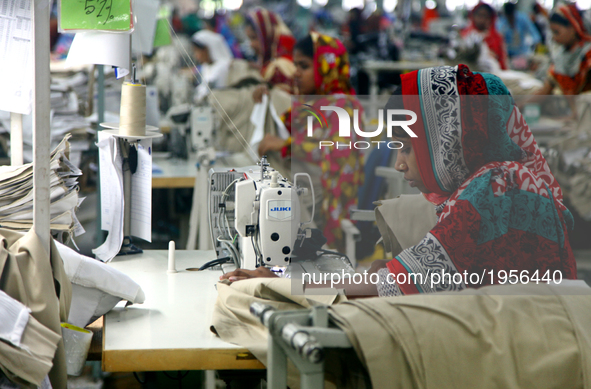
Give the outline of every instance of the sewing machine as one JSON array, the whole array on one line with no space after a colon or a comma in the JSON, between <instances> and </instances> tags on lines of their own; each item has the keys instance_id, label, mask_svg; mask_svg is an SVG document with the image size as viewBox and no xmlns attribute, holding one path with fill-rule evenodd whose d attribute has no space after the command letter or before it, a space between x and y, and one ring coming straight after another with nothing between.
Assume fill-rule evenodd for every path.
<instances>
[{"instance_id":1,"label":"sewing machine","mask_svg":"<svg viewBox=\"0 0 591 389\"><path fill-rule=\"evenodd\" d=\"M198 106L191 109L191 119L190 133L193 150L198 151L213 146L213 134L215 126L213 108L210 106Z\"/></svg>"},{"instance_id":2,"label":"sewing machine","mask_svg":"<svg viewBox=\"0 0 591 389\"><path fill-rule=\"evenodd\" d=\"M178 158L186 159L189 153L194 151L198 153L205 151L213 146L213 134L215 126L213 111L211 107L207 106L199 106L195 107L190 104L180 104L172 107L168 110L163 121L164 125L170 127L170 144L171 152Z\"/></svg>"},{"instance_id":3,"label":"sewing machine","mask_svg":"<svg viewBox=\"0 0 591 389\"><path fill-rule=\"evenodd\" d=\"M210 169L210 180L209 211L211 235L218 258L229 257L233 259L237 268L254 269L262 265L273 268L278 267L283 269L290 264L297 238L305 236L300 227L312 222L313 214L309 220L302 223L300 213L300 204L299 197L306 194L308 190L297 186L297 178L306 175L311 182L309 175L303 173L295 174L294 185L269 166L266 157L263 157L257 166L234 169Z\"/></svg>"}]
</instances>

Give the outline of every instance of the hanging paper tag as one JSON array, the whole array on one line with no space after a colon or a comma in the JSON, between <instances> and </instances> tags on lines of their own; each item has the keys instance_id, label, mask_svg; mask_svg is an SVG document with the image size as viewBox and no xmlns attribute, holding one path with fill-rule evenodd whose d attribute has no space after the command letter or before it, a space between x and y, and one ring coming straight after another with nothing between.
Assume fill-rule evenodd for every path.
<instances>
[{"instance_id":1,"label":"hanging paper tag","mask_svg":"<svg viewBox=\"0 0 591 389\"><path fill-rule=\"evenodd\" d=\"M120 32L133 30L133 23L131 1L123 0L60 0L60 30L70 32L74 31L91 30L120 31Z\"/></svg>"}]
</instances>

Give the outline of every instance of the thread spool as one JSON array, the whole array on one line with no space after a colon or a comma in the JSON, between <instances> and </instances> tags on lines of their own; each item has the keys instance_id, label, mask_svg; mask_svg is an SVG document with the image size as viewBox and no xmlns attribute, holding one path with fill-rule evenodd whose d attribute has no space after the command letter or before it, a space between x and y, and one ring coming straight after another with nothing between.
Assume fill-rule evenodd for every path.
<instances>
[{"instance_id":1,"label":"thread spool","mask_svg":"<svg viewBox=\"0 0 591 389\"><path fill-rule=\"evenodd\" d=\"M146 136L146 89L145 85L126 83L125 82L122 87L120 113L119 135L136 136Z\"/></svg>"}]
</instances>

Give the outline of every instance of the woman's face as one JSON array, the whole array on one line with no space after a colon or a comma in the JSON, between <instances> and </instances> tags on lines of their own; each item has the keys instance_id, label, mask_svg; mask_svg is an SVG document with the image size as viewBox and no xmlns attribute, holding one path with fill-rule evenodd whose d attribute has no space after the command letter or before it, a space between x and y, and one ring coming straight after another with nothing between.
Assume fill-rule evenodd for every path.
<instances>
[{"instance_id":1,"label":"woman's face","mask_svg":"<svg viewBox=\"0 0 591 389\"><path fill-rule=\"evenodd\" d=\"M395 142L396 141L402 142L404 146L398 150L395 165L396 170L404 173L404 179L408 181L410 186L415 187L423 193L429 193L422 180L410 138L399 138L393 137Z\"/></svg>"},{"instance_id":2,"label":"woman's face","mask_svg":"<svg viewBox=\"0 0 591 389\"><path fill-rule=\"evenodd\" d=\"M301 51L296 49L293 56L295 66L296 66L295 80L298 90L298 95L314 95L316 91L314 68L313 59L304 55Z\"/></svg>"},{"instance_id":3,"label":"woman's face","mask_svg":"<svg viewBox=\"0 0 591 389\"><path fill-rule=\"evenodd\" d=\"M205 48L199 48L201 47L194 46L194 53L195 57L199 63L203 64L207 64L211 63L211 59L209 55L209 51Z\"/></svg>"},{"instance_id":4,"label":"woman's face","mask_svg":"<svg viewBox=\"0 0 591 389\"><path fill-rule=\"evenodd\" d=\"M556 23L550 23L550 28L552 32L552 37L555 42L559 44L564 46L569 47L576 43L578 39L575 29L571 26L564 26L560 24Z\"/></svg>"},{"instance_id":5,"label":"woman's face","mask_svg":"<svg viewBox=\"0 0 591 389\"><path fill-rule=\"evenodd\" d=\"M473 21L475 28L479 31L486 31L490 28L492 20L491 16L488 10L483 7L479 7L473 14Z\"/></svg>"},{"instance_id":6,"label":"woman's face","mask_svg":"<svg viewBox=\"0 0 591 389\"><path fill-rule=\"evenodd\" d=\"M262 48L261 43L255 30L249 25L248 24L245 28L245 32L250 42L251 47L254 51L255 55L260 56L262 55Z\"/></svg>"}]
</instances>

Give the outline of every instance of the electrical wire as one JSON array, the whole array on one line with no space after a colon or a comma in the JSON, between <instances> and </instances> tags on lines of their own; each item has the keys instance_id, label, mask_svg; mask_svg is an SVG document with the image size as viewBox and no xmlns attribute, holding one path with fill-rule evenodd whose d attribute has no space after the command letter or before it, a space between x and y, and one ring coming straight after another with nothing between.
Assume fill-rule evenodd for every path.
<instances>
[{"instance_id":1,"label":"electrical wire","mask_svg":"<svg viewBox=\"0 0 591 389\"><path fill-rule=\"evenodd\" d=\"M236 183L245 180L242 176L232 181L224 190L219 202L223 204L217 215L217 225L222 235L217 237L217 241L221 243L230 253L230 255L234 262L236 268L240 268L240 256L238 250L235 245L237 234L232 238L232 233L229 221L226 212L226 199L229 195L229 192Z\"/></svg>"},{"instance_id":2,"label":"electrical wire","mask_svg":"<svg viewBox=\"0 0 591 389\"><path fill-rule=\"evenodd\" d=\"M209 261L203 265L199 268L199 271L205 270L212 267L226 263L230 262L232 259L229 257L221 257L223 258L219 258Z\"/></svg>"},{"instance_id":3,"label":"electrical wire","mask_svg":"<svg viewBox=\"0 0 591 389\"><path fill-rule=\"evenodd\" d=\"M172 380L177 381L178 381L179 385L179 389L182 389L182 381L189 373L189 371L186 371L183 375L180 370L179 372L178 370L176 378L170 375L166 372L163 372L165 376Z\"/></svg>"},{"instance_id":4,"label":"electrical wire","mask_svg":"<svg viewBox=\"0 0 591 389\"><path fill-rule=\"evenodd\" d=\"M133 373L133 374L135 378L139 383L143 385L144 383L145 385L146 381L145 376L144 377L144 381L140 380L138 373L134 372Z\"/></svg>"},{"instance_id":5,"label":"electrical wire","mask_svg":"<svg viewBox=\"0 0 591 389\"><path fill-rule=\"evenodd\" d=\"M229 250L232 257L236 266L236 268L240 268L240 257L236 247L227 240L221 239L219 236L217 240Z\"/></svg>"}]
</instances>

